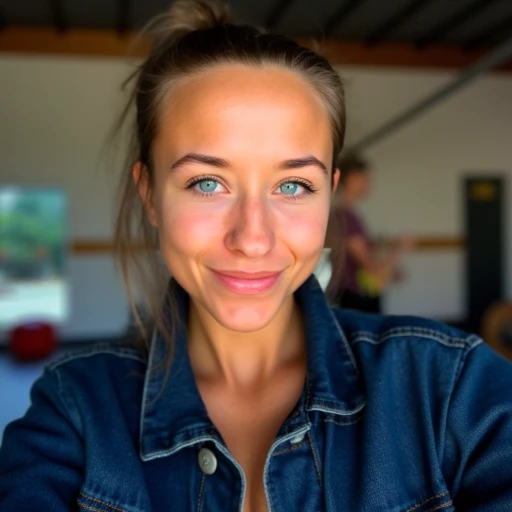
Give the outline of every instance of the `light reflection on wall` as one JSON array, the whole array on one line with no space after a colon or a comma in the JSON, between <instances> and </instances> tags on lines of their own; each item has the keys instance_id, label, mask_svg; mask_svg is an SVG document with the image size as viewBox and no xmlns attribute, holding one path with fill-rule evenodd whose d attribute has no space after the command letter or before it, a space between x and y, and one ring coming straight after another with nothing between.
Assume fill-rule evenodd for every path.
<instances>
[{"instance_id":1,"label":"light reflection on wall","mask_svg":"<svg viewBox=\"0 0 512 512\"><path fill-rule=\"evenodd\" d=\"M66 281L67 240L66 235L66 198L64 192L57 189L9 186L2 186L0 190L0 329L5 330L24 322L37 321L49 321L57 325L66 320L68 313L68 297Z\"/></svg>"}]
</instances>

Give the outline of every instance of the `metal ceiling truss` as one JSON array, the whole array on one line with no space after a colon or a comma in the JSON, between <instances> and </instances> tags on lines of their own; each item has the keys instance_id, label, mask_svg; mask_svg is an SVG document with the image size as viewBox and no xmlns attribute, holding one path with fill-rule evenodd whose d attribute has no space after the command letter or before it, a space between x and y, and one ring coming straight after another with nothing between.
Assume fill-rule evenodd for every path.
<instances>
[{"instance_id":1,"label":"metal ceiling truss","mask_svg":"<svg viewBox=\"0 0 512 512\"><path fill-rule=\"evenodd\" d=\"M291 6L295 0L279 0L274 7L267 17L265 25L267 28L272 29L276 27L282 19L288 10Z\"/></svg>"},{"instance_id":2,"label":"metal ceiling truss","mask_svg":"<svg viewBox=\"0 0 512 512\"><path fill-rule=\"evenodd\" d=\"M421 100L416 104L404 111L364 137L351 148L358 151L365 150L372 145L388 137L396 131L436 105L446 98L484 73L495 68L512 59L512 36L496 48L473 65L464 70L448 83Z\"/></svg>"},{"instance_id":3,"label":"metal ceiling truss","mask_svg":"<svg viewBox=\"0 0 512 512\"><path fill-rule=\"evenodd\" d=\"M49 6L54 26L58 31L63 32L68 30L69 26L67 21L65 12L63 2L62 0L49 0Z\"/></svg>"},{"instance_id":4,"label":"metal ceiling truss","mask_svg":"<svg viewBox=\"0 0 512 512\"><path fill-rule=\"evenodd\" d=\"M438 25L432 28L422 36L416 40L416 45L419 47L423 47L438 40L447 34L452 30L469 20L479 15L485 10L489 8L499 0L474 0L474 1L453 14Z\"/></svg>"},{"instance_id":5,"label":"metal ceiling truss","mask_svg":"<svg viewBox=\"0 0 512 512\"><path fill-rule=\"evenodd\" d=\"M7 25L7 20L4 13L2 9L0 7L0 31L4 29Z\"/></svg>"},{"instance_id":6,"label":"metal ceiling truss","mask_svg":"<svg viewBox=\"0 0 512 512\"><path fill-rule=\"evenodd\" d=\"M120 34L124 34L130 30L132 26L132 14L133 0L118 0L118 9L117 30Z\"/></svg>"},{"instance_id":7,"label":"metal ceiling truss","mask_svg":"<svg viewBox=\"0 0 512 512\"><path fill-rule=\"evenodd\" d=\"M322 28L322 37L329 37L334 31L337 28L342 24L345 19L349 17L352 13L357 8L361 7L365 0L347 0L332 16L325 24Z\"/></svg>"},{"instance_id":8,"label":"metal ceiling truss","mask_svg":"<svg viewBox=\"0 0 512 512\"><path fill-rule=\"evenodd\" d=\"M381 25L368 35L364 42L368 45L373 45L379 43L392 31L402 25L425 6L431 2L431 0L415 0L410 3L394 14L390 17Z\"/></svg>"},{"instance_id":9,"label":"metal ceiling truss","mask_svg":"<svg viewBox=\"0 0 512 512\"><path fill-rule=\"evenodd\" d=\"M492 26L483 30L463 43L463 48L467 50L471 50L487 44L492 43L496 35L504 34L508 37L512 36L512 15L511 15Z\"/></svg>"}]
</instances>

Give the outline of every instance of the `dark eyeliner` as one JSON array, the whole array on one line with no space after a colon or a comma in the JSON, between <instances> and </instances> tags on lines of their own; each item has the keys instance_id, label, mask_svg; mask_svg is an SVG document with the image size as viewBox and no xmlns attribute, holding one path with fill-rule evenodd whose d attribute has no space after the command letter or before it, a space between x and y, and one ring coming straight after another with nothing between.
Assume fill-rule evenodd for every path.
<instances>
[{"instance_id":1,"label":"dark eyeliner","mask_svg":"<svg viewBox=\"0 0 512 512\"><path fill-rule=\"evenodd\" d=\"M277 186L279 187L283 185L283 184L290 183L298 184L304 187L308 192L313 193L318 191L318 188L315 188L311 182L307 180L305 180L301 178L292 178L284 180Z\"/></svg>"},{"instance_id":2,"label":"dark eyeliner","mask_svg":"<svg viewBox=\"0 0 512 512\"><path fill-rule=\"evenodd\" d=\"M186 182L185 187L187 189L189 189L201 182L209 180L211 180L219 183L222 184L220 178L216 176L210 175L203 175L201 176L197 176L190 179Z\"/></svg>"}]
</instances>

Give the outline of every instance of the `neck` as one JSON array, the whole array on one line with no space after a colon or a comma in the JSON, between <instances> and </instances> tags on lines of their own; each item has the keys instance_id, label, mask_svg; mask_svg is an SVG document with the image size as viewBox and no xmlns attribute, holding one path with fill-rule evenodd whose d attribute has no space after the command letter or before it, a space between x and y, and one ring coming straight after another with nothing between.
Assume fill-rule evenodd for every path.
<instances>
[{"instance_id":1,"label":"neck","mask_svg":"<svg viewBox=\"0 0 512 512\"><path fill-rule=\"evenodd\" d=\"M275 318L265 327L257 332L243 333L231 331L216 322L206 310L192 301L189 315L188 346L191 363L197 379L225 384L229 388L257 389L277 375L279 371L297 363L306 363L306 350L300 311L292 295L282 306Z\"/></svg>"}]
</instances>

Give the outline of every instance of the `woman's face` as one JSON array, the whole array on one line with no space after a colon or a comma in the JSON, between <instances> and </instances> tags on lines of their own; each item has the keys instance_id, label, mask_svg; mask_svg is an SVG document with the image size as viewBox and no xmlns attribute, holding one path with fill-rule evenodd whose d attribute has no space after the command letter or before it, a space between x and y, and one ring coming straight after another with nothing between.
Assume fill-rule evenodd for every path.
<instances>
[{"instance_id":1,"label":"woman's face","mask_svg":"<svg viewBox=\"0 0 512 512\"><path fill-rule=\"evenodd\" d=\"M162 255L172 275L189 294L195 305L228 329L243 332L257 331L268 325L284 304L313 271L323 248L331 196L332 141L327 113L311 87L291 72L271 67L263 68L230 65L210 70L177 86L165 104L159 124L159 133L153 147L155 178L150 200L146 204L150 222L158 228Z\"/></svg>"}]
</instances>

